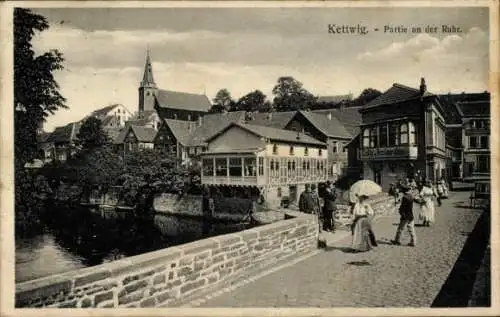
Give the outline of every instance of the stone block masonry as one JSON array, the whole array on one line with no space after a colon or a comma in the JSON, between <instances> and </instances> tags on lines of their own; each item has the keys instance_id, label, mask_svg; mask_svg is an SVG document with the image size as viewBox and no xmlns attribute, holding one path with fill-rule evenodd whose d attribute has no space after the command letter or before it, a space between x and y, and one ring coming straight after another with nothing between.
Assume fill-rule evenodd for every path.
<instances>
[{"instance_id":1,"label":"stone block masonry","mask_svg":"<svg viewBox=\"0 0 500 317\"><path fill-rule=\"evenodd\" d=\"M380 196L372 198L368 200L376 216L387 215L391 215L398 212L399 204L396 204L394 197L389 196L386 194L381 194ZM336 227L341 230L351 230L350 227L352 222L351 205L346 203L344 204L337 204L337 211L334 218L335 219Z\"/></svg>"},{"instance_id":2,"label":"stone block masonry","mask_svg":"<svg viewBox=\"0 0 500 317\"><path fill-rule=\"evenodd\" d=\"M176 306L216 290L290 260L301 257L317 249L318 231L317 217L298 213L294 218L235 233L219 236L123 259L101 265L16 284L16 307L88 308L149 307Z\"/></svg>"}]
</instances>

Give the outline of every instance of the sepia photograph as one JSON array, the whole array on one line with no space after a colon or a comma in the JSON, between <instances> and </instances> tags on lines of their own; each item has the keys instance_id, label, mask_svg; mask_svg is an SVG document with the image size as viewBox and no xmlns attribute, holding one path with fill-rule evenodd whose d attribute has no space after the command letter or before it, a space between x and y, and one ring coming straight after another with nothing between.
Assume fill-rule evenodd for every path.
<instances>
[{"instance_id":1,"label":"sepia photograph","mask_svg":"<svg viewBox=\"0 0 500 317\"><path fill-rule=\"evenodd\" d=\"M497 86L493 85L490 45L499 36L492 5L499 1L470 2L468 6L428 5L399 6L366 2L337 5L321 2L301 3L164 3L160 1L146 5L95 2L7 3L2 4L2 33L11 35L3 40L2 67L2 116L2 288L13 296L2 295L2 311L20 313L28 307L43 315L51 308L63 315L99 308L120 309L135 308L198 308L200 314L213 315L216 308L325 309L340 308L461 309L466 316L474 314L467 309L482 308L483 316L495 313L493 255L498 242L491 238L497 201L492 197L495 163L494 109L498 108Z\"/></svg>"}]
</instances>

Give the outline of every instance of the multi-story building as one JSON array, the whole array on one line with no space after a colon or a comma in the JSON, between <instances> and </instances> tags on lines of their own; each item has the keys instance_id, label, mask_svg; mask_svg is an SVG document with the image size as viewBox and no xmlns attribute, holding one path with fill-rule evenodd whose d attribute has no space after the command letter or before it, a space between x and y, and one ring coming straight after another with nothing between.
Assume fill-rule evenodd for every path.
<instances>
[{"instance_id":1,"label":"multi-story building","mask_svg":"<svg viewBox=\"0 0 500 317\"><path fill-rule=\"evenodd\" d=\"M278 207L284 197L288 197L291 203L295 203L305 184L325 182L328 153L325 143L303 133L293 131L233 122L205 141L208 147L207 151L201 154L202 160L202 184L212 186L249 187L257 189L269 207Z\"/></svg>"},{"instance_id":2,"label":"multi-story building","mask_svg":"<svg viewBox=\"0 0 500 317\"><path fill-rule=\"evenodd\" d=\"M447 124L446 139L447 137L447 149L449 153L448 170L448 174L451 180L471 182L474 181L489 180L490 176L490 95L487 91L482 93L465 93L440 95L440 99L447 108L448 113L453 114L451 119Z\"/></svg>"},{"instance_id":3,"label":"multi-story building","mask_svg":"<svg viewBox=\"0 0 500 317\"><path fill-rule=\"evenodd\" d=\"M94 117L102 121L103 129L124 127L126 122L133 116L128 109L124 105L118 104L113 104L94 111L87 117Z\"/></svg>"},{"instance_id":4,"label":"multi-story building","mask_svg":"<svg viewBox=\"0 0 500 317\"><path fill-rule=\"evenodd\" d=\"M447 114L442 107L439 96L428 92L424 79L422 77L420 89L416 89L399 84L395 84L380 96L371 101L359 110L362 116L362 122L359 142L360 146L359 157L363 164L364 178L373 180L381 185L384 189L388 189L391 183L407 177L423 179L437 180L446 175L446 168L447 156L445 135Z\"/></svg>"},{"instance_id":5,"label":"multi-story building","mask_svg":"<svg viewBox=\"0 0 500 317\"><path fill-rule=\"evenodd\" d=\"M248 119L248 123L276 128L297 131L313 137L327 144L328 157L327 170L327 176L329 180L334 181L350 172L354 172L359 173L359 168L349 170L348 161L348 154L345 146L359 133L359 125L361 122L361 116L358 111L358 108L346 108L342 107L338 109L327 109L311 111L299 111L281 112L259 113L250 115Z\"/></svg>"}]
</instances>

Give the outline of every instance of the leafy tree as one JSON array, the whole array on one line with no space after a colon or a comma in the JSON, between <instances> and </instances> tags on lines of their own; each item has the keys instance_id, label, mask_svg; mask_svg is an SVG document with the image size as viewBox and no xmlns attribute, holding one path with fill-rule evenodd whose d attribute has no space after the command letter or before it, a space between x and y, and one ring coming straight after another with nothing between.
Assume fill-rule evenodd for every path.
<instances>
[{"instance_id":1,"label":"leafy tree","mask_svg":"<svg viewBox=\"0 0 500 317\"><path fill-rule=\"evenodd\" d=\"M232 99L231 95L227 89L222 89L217 92L217 93L214 99L213 100L213 104L211 109L210 112L219 113L232 110L231 108L233 107L234 103L233 99Z\"/></svg>"},{"instance_id":2,"label":"leafy tree","mask_svg":"<svg viewBox=\"0 0 500 317\"><path fill-rule=\"evenodd\" d=\"M259 90L254 91L249 93L239 99L237 103L237 110L243 110L249 112L259 111L260 112L267 112L271 110L271 103L266 100L266 96Z\"/></svg>"},{"instance_id":3,"label":"leafy tree","mask_svg":"<svg viewBox=\"0 0 500 317\"><path fill-rule=\"evenodd\" d=\"M274 96L273 104L273 108L277 111L290 111L308 109L315 103L316 99L310 92L303 88L303 84L292 77L288 76L280 77L276 85L273 89L272 92Z\"/></svg>"},{"instance_id":4,"label":"leafy tree","mask_svg":"<svg viewBox=\"0 0 500 317\"><path fill-rule=\"evenodd\" d=\"M14 127L15 182L16 230L16 235L30 230L38 221L40 203L35 194L35 180L24 169L25 164L33 160L39 151L37 140L37 131L47 116L62 108L66 108L65 99L59 92L59 86L53 77L53 72L62 69L63 56L56 50L51 50L40 55L35 54L31 42L36 33L46 30L49 26L45 18L26 9L15 8L13 21L14 37Z\"/></svg>"},{"instance_id":5,"label":"leafy tree","mask_svg":"<svg viewBox=\"0 0 500 317\"><path fill-rule=\"evenodd\" d=\"M15 138L15 153L16 167L23 167L25 163L34 159L38 150L36 137L37 129L49 114L54 114L59 108L66 108L65 99L59 92L59 86L53 75L54 71L63 69L62 64L63 60L62 54L56 50L51 50L40 55L36 56L31 42L36 33L46 30L49 26L45 18L26 9L15 8L14 13L14 110Z\"/></svg>"},{"instance_id":6,"label":"leafy tree","mask_svg":"<svg viewBox=\"0 0 500 317\"><path fill-rule=\"evenodd\" d=\"M102 146L108 143L110 140L107 134L103 129L101 120L94 117L89 117L83 122L77 135L78 140L78 144L85 148L93 148Z\"/></svg>"},{"instance_id":7,"label":"leafy tree","mask_svg":"<svg viewBox=\"0 0 500 317\"><path fill-rule=\"evenodd\" d=\"M102 146L83 149L72 157L60 168L59 173L64 176L66 183L78 185L82 190L80 198L87 199L92 189L99 188L102 193L106 193L110 186L115 185L118 177L123 173L124 167L124 163L122 157L115 152L110 146Z\"/></svg>"},{"instance_id":8,"label":"leafy tree","mask_svg":"<svg viewBox=\"0 0 500 317\"><path fill-rule=\"evenodd\" d=\"M352 102L354 106L361 106L367 103L376 98L382 94L381 92L375 89L371 88L367 88L362 91L362 93Z\"/></svg>"},{"instance_id":9,"label":"leafy tree","mask_svg":"<svg viewBox=\"0 0 500 317\"><path fill-rule=\"evenodd\" d=\"M155 187L157 191L168 192L177 191L184 188L184 177L187 171L179 165L179 160L173 155L164 156L166 155L152 150L143 150L145 151L127 153L124 157L124 162L125 166L123 171L117 180L117 185L122 186L121 197L121 201L127 205L135 205L137 202L137 196L139 188L142 184L147 183Z\"/></svg>"}]
</instances>

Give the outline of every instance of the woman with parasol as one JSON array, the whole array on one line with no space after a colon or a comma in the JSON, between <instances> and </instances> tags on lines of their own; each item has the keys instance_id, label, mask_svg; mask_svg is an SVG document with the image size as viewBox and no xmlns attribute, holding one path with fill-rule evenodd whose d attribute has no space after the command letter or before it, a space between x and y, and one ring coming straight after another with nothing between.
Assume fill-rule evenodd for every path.
<instances>
[{"instance_id":1,"label":"woman with parasol","mask_svg":"<svg viewBox=\"0 0 500 317\"><path fill-rule=\"evenodd\" d=\"M372 229L372 220L375 212L367 201L368 197L381 192L381 189L379 185L371 181L366 180L362 180L355 183L350 189L349 194L350 199L354 204L352 211L353 221L351 228L353 237L352 242L352 249L356 252L364 252L370 250L377 245L376 239Z\"/></svg>"}]
</instances>

